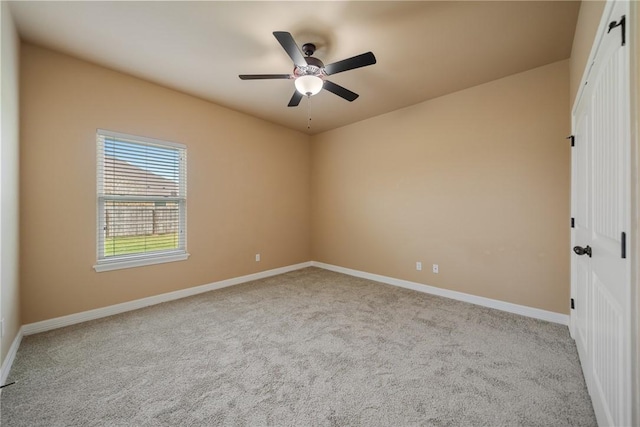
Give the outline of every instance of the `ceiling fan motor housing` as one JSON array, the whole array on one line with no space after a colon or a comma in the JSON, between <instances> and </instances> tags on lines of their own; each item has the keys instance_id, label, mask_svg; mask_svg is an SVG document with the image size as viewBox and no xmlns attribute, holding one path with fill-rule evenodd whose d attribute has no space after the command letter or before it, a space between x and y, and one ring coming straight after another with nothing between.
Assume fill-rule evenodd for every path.
<instances>
[{"instance_id":1,"label":"ceiling fan motor housing","mask_svg":"<svg viewBox=\"0 0 640 427\"><path fill-rule=\"evenodd\" d=\"M325 77L324 69L324 65L322 61L314 57L309 56L305 58L307 65L305 66L295 66L293 74L297 77L304 75L312 75L320 77Z\"/></svg>"}]
</instances>

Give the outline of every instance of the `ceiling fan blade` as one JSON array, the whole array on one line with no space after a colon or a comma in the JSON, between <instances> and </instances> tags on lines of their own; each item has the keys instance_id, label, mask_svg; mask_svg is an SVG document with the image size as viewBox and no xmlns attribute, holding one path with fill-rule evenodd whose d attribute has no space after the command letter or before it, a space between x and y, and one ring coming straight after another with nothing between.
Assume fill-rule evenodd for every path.
<instances>
[{"instance_id":1,"label":"ceiling fan blade","mask_svg":"<svg viewBox=\"0 0 640 427\"><path fill-rule=\"evenodd\" d=\"M295 77L289 74L253 74L251 75L239 75L240 80L251 80L272 79L291 79Z\"/></svg>"},{"instance_id":2,"label":"ceiling fan blade","mask_svg":"<svg viewBox=\"0 0 640 427\"><path fill-rule=\"evenodd\" d=\"M290 33L281 31L279 32L273 32L273 34L278 41L293 61L295 65L300 66L306 66L307 63L303 54Z\"/></svg>"},{"instance_id":3,"label":"ceiling fan blade","mask_svg":"<svg viewBox=\"0 0 640 427\"><path fill-rule=\"evenodd\" d=\"M363 54L359 55L340 61L327 65L324 69L327 75L331 75L342 72L366 66L376 64L376 58L372 52L368 52Z\"/></svg>"},{"instance_id":4,"label":"ceiling fan blade","mask_svg":"<svg viewBox=\"0 0 640 427\"><path fill-rule=\"evenodd\" d=\"M301 93L296 90L291 98L291 99L289 102L288 107L294 107L298 106L303 96Z\"/></svg>"},{"instance_id":5,"label":"ceiling fan blade","mask_svg":"<svg viewBox=\"0 0 640 427\"><path fill-rule=\"evenodd\" d=\"M330 81L324 80L323 88L336 95L341 97L350 102L351 102L359 97L359 95L345 88Z\"/></svg>"}]
</instances>

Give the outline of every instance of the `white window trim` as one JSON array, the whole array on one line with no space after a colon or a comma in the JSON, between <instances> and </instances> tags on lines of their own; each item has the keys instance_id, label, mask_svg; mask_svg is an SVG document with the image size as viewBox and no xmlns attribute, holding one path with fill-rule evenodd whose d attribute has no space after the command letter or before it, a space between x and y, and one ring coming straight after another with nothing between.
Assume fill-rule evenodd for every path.
<instances>
[{"instance_id":1,"label":"white window trim","mask_svg":"<svg viewBox=\"0 0 640 427\"><path fill-rule=\"evenodd\" d=\"M190 255L186 250L187 245L186 222L187 224L186 211L186 205L185 207L184 228L185 232L184 239L184 250L166 251L167 252L133 255L122 257L116 257L108 259L100 259L101 250L99 246L101 229L100 228L100 219L103 209L101 197L97 195L96 202L97 207L96 240L98 248L98 259L93 268L96 272L101 272L145 266L157 264L181 261L187 260ZM178 148L186 150L186 145L178 143L151 138L100 129L96 130L96 138L100 135L111 137L118 139L125 139ZM186 199L181 200L186 204Z\"/></svg>"},{"instance_id":2,"label":"white window trim","mask_svg":"<svg viewBox=\"0 0 640 427\"><path fill-rule=\"evenodd\" d=\"M181 252L174 255L163 253L165 254L142 257L138 259L114 260L102 262L93 266L96 272L101 272L121 269L132 268L150 265L187 260L190 255L188 252Z\"/></svg>"}]
</instances>

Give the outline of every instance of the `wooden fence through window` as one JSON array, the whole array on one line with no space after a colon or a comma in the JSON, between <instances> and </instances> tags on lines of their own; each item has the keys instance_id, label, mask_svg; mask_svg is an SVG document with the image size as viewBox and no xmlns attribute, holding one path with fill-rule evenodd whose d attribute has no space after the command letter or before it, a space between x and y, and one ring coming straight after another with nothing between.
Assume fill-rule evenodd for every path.
<instances>
[{"instance_id":1,"label":"wooden fence through window","mask_svg":"<svg viewBox=\"0 0 640 427\"><path fill-rule=\"evenodd\" d=\"M105 208L105 234L106 238L119 237L130 237L146 235L153 235L175 233L179 232L179 209L177 203L168 203L163 206L157 206L153 203L115 203Z\"/></svg>"}]
</instances>

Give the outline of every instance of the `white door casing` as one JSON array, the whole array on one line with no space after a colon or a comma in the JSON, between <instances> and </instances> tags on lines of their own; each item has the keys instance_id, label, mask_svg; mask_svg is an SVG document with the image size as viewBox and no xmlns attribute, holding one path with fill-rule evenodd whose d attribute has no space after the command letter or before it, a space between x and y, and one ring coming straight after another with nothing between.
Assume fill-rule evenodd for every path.
<instances>
[{"instance_id":1,"label":"white door casing","mask_svg":"<svg viewBox=\"0 0 640 427\"><path fill-rule=\"evenodd\" d=\"M572 247L591 248L592 256L574 254L572 258L572 297L576 303L571 315L572 332L575 339L590 395L599 424L623 426L631 424L631 302L630 269L626 238L630 229L630 117L629 48L626 38L629 2L615 1L608 4L605 10L587 75L573 113L573 125L575 144L572 153L572 211L575 223L572 235Z\"/></svg>"}]
</instances>

